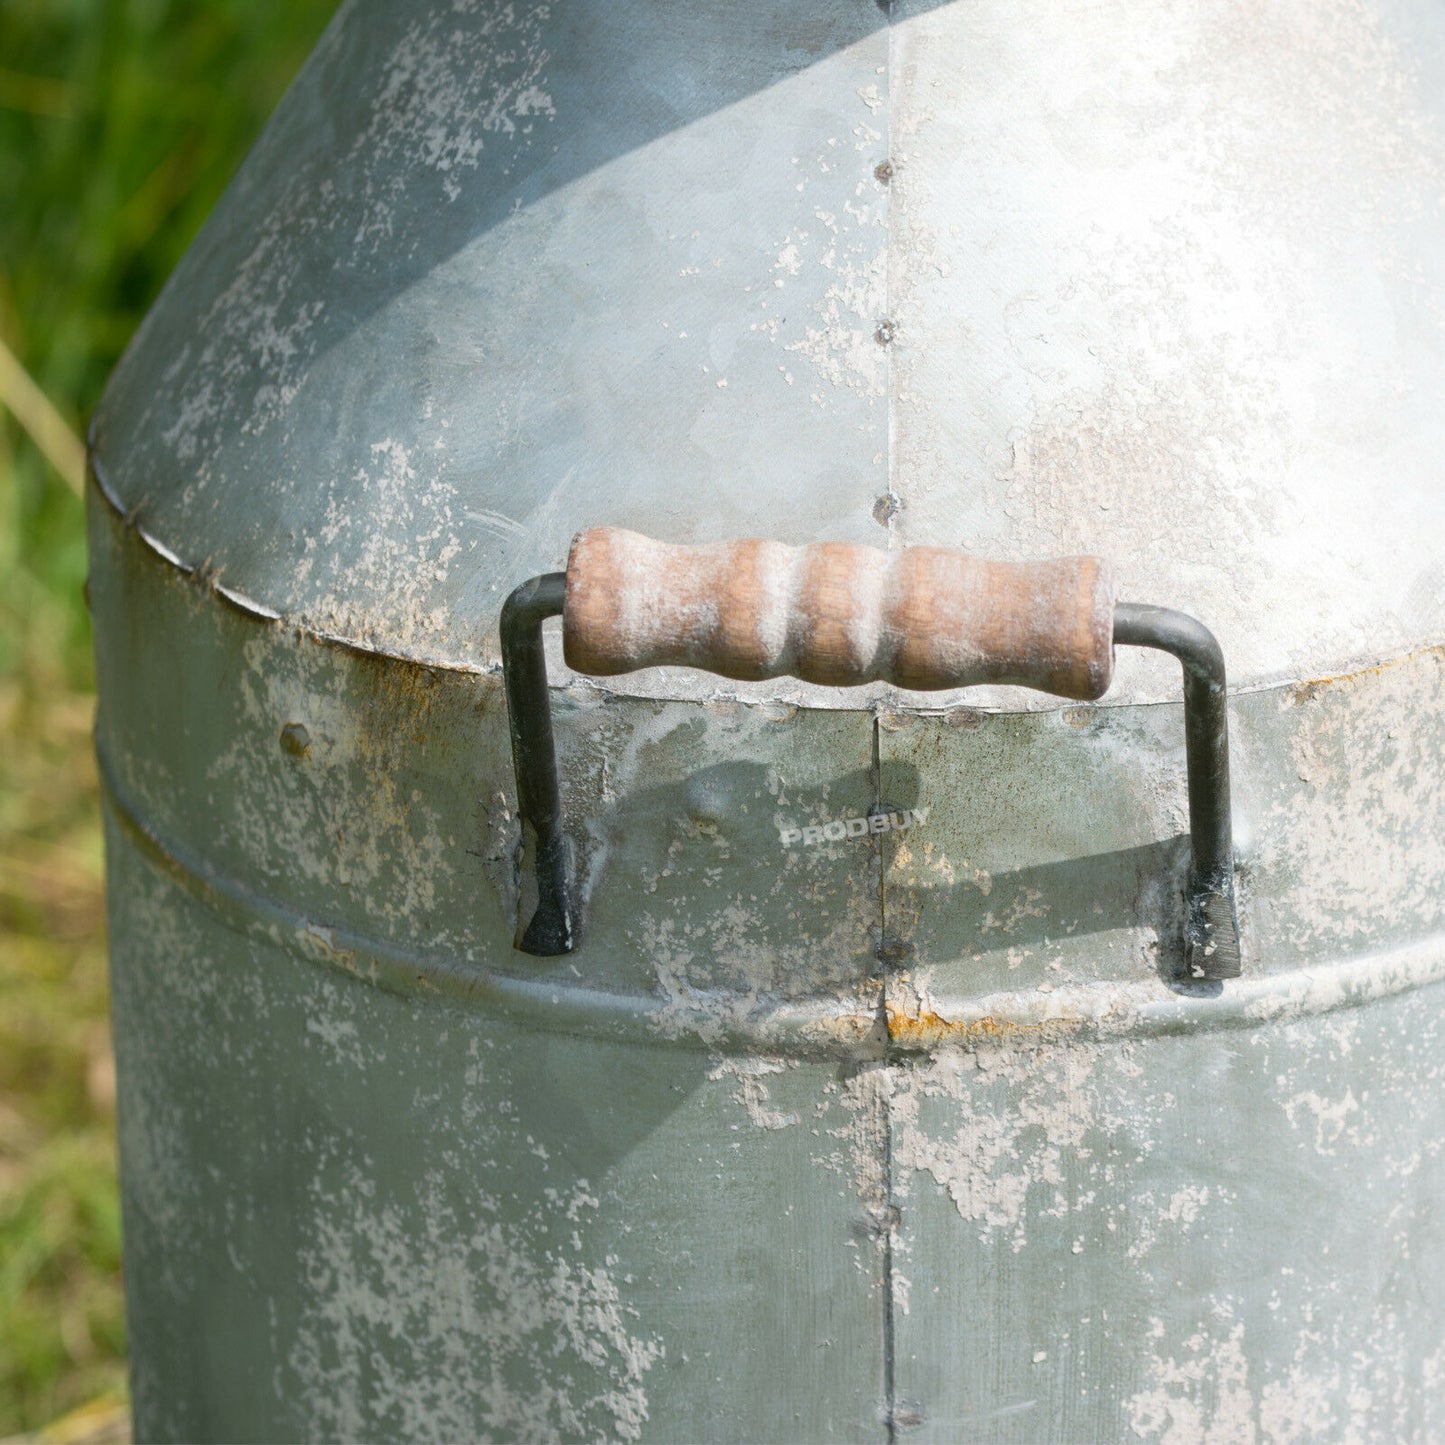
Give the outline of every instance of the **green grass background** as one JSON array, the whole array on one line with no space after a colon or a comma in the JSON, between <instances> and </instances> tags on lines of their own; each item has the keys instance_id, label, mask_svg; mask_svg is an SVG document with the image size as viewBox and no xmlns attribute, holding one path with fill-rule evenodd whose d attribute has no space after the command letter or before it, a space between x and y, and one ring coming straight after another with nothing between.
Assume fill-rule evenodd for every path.
<instances>
[{"instance_id":1,"label":"green grass background","mask_svg":"<svg viewBox=\"0 0 1445 1445\"><path fill-rule=\"evenodd\" d=\"M90 748L92 666L82 590L86 561L72 440L55 466L20 421L27 410L14 377L0 386L0 1437L38 1427L89 1400L125 1388L121 1245L114 1161L114 1079L107 1022L101 851L96 783ZM79 435L111 367L332 12L336 0L0 0L0 340L58 412L71 438Z\"/></svg>"}]
</instances>

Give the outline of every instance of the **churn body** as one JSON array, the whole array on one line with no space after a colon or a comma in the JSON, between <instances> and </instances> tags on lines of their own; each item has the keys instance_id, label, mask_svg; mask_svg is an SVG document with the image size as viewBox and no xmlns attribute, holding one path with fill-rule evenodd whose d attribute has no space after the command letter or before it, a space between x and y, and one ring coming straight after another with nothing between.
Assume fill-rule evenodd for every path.
<instances>
[{"instance_id":1,"label":"churn body","mask_svg":"<svg viewBox=\"0 0 1445 1445\"><path fill-rule=\"evenodd\" d=\"M1427 3L999 4L814 0L744 12L731 4L351 0L340 13L118 368L92 430L91 527L132 1371L140 1439L1432 1439L1445 1432L1445 1098L1441 1077L1445 561L1442 183L1445 19ZM1084 707L1001 686L933 696L652 670L601 684L549 662L566 831L576 853L582 941L558 959L515 948L530 900L499 661L498 611L517 582L561 566L574 531L600 522L684 543L744 536L959 547L1016 561L1070 552L1108 557L1124 595L1205 618L1228 658L1243 976L1219 988L1175 986L1187 814L1178 667L1121 651L1114 690ZM790 833L884 812L890 827L802 845Z\"/></svg>"}]
</instances>

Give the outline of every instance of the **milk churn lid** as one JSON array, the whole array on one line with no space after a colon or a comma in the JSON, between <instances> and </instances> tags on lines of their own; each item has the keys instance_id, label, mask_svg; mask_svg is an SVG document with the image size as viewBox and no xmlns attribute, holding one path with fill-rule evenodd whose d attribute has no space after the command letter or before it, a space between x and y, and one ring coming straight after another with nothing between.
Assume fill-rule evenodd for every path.
<instances>
[{"instance_id":1,"label":"milk churn lid","mask_svg":"<svg viewBox=\"0 0 1445 1445\"><path fill-rule=\"evenodd\" d=\"M734 5L581 4L559 7L360 2L344 7L138 335L108 389L93 431L101 490L161 550L258 610L376 651L467 668L497 665L497 611L515 582L563 565L573 532L603 522L683 543L743 536L959 546L1004 559L1093 552L1113 563L1122 596L1194 611L1220 636L1237 686L1340 669L1445 634L1445 253L1441 207L1445 50L1439 28L1405 7L1346 35L1260 28L1245 35L1160 14L1148 34L1122 36L1063 13L1003 32L973 5L922 6L891 25L875 6L787 6L762 25L739 26ZM1121 660L1118 699L1174 696L1178 676Z\"/></svg>"}]
</instances>

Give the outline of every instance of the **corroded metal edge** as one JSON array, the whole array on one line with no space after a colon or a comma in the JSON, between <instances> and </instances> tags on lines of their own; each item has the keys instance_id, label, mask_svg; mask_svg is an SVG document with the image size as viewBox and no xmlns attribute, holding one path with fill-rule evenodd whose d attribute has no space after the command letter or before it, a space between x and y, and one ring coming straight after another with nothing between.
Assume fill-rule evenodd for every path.
<instances>
[{"instance_id":1,"label":"corroded metal edge","mask_svg":"<svg viewBox=\"0 0 1445 1445\"><path fill-rule=\"evenodd\" d=\"M941 1050L1148 1037L1249 1028L1358 1006L1445 979L1445 934L1379 953L1301 967L1288 973L1238 979L1213 996L1176 992L1159 980L1068 985L961 998L906 991L895 1001L844 996L800 1002L700 990L681 998L605 991L496 970L475 953L458 956L405 947L343 928L283 906L154 832L127 804L100 740L96 740L105 810L122 836L159 876L180 888L235 931L396 995L432 996L495 1011L519 1023L552 1032L696 1049L865 1060Z\"/></svg>"},{"instance_id":2,"label":"corroded metal edge","mask_svg":"<svg viewBox=\"0 0 1445 1445\"><path fill-rule=\"evenodd\" d=\"M96 493L118 522L135 536L145 550L246 616L265 622L282 624L306 639L362 655L433 670L477 676L498 676L502 671L501 657L481 663L420 652L385 648L365 639L321 629L300 616L286 615L225 583L221 574L206 563L186 561L147 527L141 517L142 503L129 508L115 492L99 455L94 417L87 432L87 473ZM1398 665L1432 652L1445 653L1445 638L1392 652L1362 657L1333 669L1305 677L1272 677L1229 687L1230 697L1290 688L1311 688L1346 680ZM954 710L954 705L927 705L890 693L880 698L870 698L858 711L932 717ZM970 711L1000 715L1068 711L1079 704L1061 699L1058 706L1023 709L972 705ZM1110 700L1107 696L1088 705L1094 707L1178 706L1178 697L1146 701ZM735 701L745 706L768 706L769 701L736 695L724 688L716 692L714 700ZM582 683L604 696L640 697L634 693L613 693L592 678L581 678ZM549 683L553 691L564 691L573 681L566 677Z\"/></svg>"},{"instance_id":3,"label":"corroded metal edge","mask_svg":"<svg viewBox=\"0 0 1445 1445\"><path fill-rule=\"evenodd\" d=\"M95 491L120 524L134 535L143 548L241 613L258 621L281 623L310 640L354 652L411 665L475 675L497 674L501 669L500 663L482 665L458 659L439 658L379 647L364 640L318 628L300 618L290 617L226 584L220 574L205 563L187 562L146 526L140 514L141 506L127 507L116 494L99 456L94 417L87 433L87 473Z\"/></svg>"}]
</instances>

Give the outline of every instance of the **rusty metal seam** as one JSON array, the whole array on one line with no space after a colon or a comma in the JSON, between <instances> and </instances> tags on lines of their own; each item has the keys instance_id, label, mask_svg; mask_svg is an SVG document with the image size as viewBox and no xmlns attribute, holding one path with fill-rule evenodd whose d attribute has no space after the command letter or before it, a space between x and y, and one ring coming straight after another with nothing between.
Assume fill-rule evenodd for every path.
<instances>
[{"instance_id":1,"label":"rusty metal seam","mask_svg":"<svg viewBox=\"0 0 1445 1445\"><path fill-rule=\"evenodd\" d=\"M1214 997L1179 996L1158 980L1054 986L1050 991L1020 990L960 1000L929 998L914 1012L884 1003L887 1029L881 1028L877 1001L844 999L752 1001L715 991L698 991L690 1001L606 992L547 979L526 979L491 968L474 954L456 957L371 937L304 915L161 836L128 805L98 736L97 751L105 808L125 838L155 870L237 931L403 997L434 995L493 1009L523 1024L558 1032L702 1049L862 1060L906 1057L946 1048L1019 1047L1060 1042L1152 1037L1250 1028L1352 1007L1445 980L1445 934L1382 952L1233 981Z\"/></svg>"},{"instance_id":2,"label":"rusty metal seam","mask_svg":"<svg viewBox=\"0 0 1445 1445\"><path fill-rule=\"evenodd\" d=\"M115 492L96 450L93 423L87 446L88 474L98 495L121 526L133 534L145 550L183 576L192 579L235 610L256 620L283 625L310 641L409 666L473 676L500 675L500 658L480 662L388 649L345 634L328 631L297 615L288 615L222 582L220 573L204 563L187 562L140 520L140 507L127 507ZM1445 638L1371 658L1360 659L1338 669L1306 677L1277 677L1229 687L1230 697L1337 684L1345 685L1362 676L1402 665L1432 653L1445 654ZM893 695L861 705L859 712L925 717L943 715L957 708L917 704ZM1079 704L1067 701L1056 708L1011 709L980 706L973 711L998 716L1046 715L1078 709ZM1107 697L1087 706L1098 708L1131 707L1180 707L1178 698L1112 702ZM768 706L769 702L738 696L721 687L708 701L733 702L749 707ZM597 685L594 679L579 679L605 699L633 699L633 694L614 693ZM552 680L553 691L566 691L575 681L568 676Z\"/></svg>"}]
</instances>

